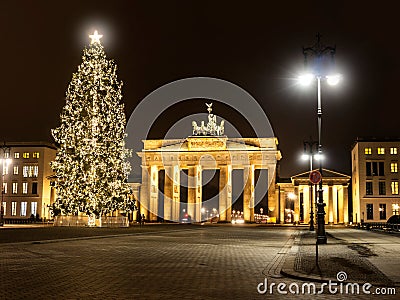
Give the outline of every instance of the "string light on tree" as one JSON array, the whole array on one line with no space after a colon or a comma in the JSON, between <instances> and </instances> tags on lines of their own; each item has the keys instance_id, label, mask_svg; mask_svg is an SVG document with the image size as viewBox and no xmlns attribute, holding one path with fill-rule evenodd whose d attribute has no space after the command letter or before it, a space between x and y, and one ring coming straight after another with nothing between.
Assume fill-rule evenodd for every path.
<instances>
[{"instance_id":1,"label":"string light on tree","mask_svg":"<svg viewBox=\"0 0 400 300\"><path fill-rule=\"evenodd\" d=\"M131 151L125 148L125 131L126 121L121 91L122 83L117 77L117 67L113 60L107 59L104 49L100 42L101 35L96 30L91 37L90 46L83 51L82 62L74 74L66 92L66 103L60 115L60 126L52 130L52 134L59 147L55 161L50 164L57 177L55 185L57 192L57 200L54 205L54 212L60 212L66 215L84 213L90 216L103 216L118 210L131 211L135 209L134 199L129 200L128 196L130 189L126 181L130 170L130 165L127 158L131 155Z\"/></svg>"}]
</instances>

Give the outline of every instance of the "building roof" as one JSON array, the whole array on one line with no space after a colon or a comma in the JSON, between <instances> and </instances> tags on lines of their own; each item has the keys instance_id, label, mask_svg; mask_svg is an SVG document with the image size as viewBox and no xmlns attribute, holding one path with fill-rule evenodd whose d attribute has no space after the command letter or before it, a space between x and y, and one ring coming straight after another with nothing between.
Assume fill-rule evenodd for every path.
<instances>
[{"instance_id":1,"label":"building roof","mask_svg":"<svg viewBox=\"0 0 400 300\"><path fill-rule=\"evenodd\" d=\"M55 144L49 142L41 141L32 141L30 142L4 142L2 146L11 147L11 148L16 147L44 147L52 149L57 150L57 148Z\"/></svg>"},{"instance_id":2,"label":"building roof","mask_svg":"<svg viewBox=\"0 0 400 300\"><path fill-rule=\"evenodd\" d=\"M326 169L322 169L322 174L323 178L328 179L348 179L348 181L351 177L347 175L331 170ZM292 180L297 179L309 179L309 176L311 171L309 171L295 175L291 177ZM313 170L313 171L317 170L318 172L318 169Z\"/></svg>"},{"instance_id":3,"label":"building roof","mask_svg":"<svg viewBox=\"0 0 400 300\"><path fill-rule=\"evenodd\" d=\"M355 149L353 148L359 143L363 143L378 142L382 143L383 142L400 142L400 137L357 137L353 144L352 145L351 149Z\"/></svg>"}]
</instances>

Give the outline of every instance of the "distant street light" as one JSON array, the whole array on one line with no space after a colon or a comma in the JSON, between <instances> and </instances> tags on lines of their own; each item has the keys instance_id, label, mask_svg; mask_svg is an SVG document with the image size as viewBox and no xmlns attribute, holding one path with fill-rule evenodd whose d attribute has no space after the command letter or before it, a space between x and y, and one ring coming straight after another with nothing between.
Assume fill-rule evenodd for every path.
<instances>
[{"instance_id":1,"label":"distant street light","mask_svg":"<svg viewBox=\"0 0 400 300\"><path fill-rule=\"evenodd\" d=\"M306 68L310 68L308 65L309 61L309 57L313 58L311 69L306 74L299 77L299 83L303 85L310 85L313 81L317 80L317 92L318 106L317 110L318 128L318 150L315 158L319 160L319 171L322 175L322 151L321 134L322 116L321 93L321 81L326 80L329 85L337 85L341 79L341 75L335 73L326 75L325 64L324 59L328 53L331 59L330 65L333 65L333 61L336 50L336 47L326 46L322 45L320 40L321 35L317 33L317 41L312 47L303 48L303 53L305 60L305 64ZM325 231L325 209L324 211L325 204L323 201L323 185L322 180L319 183L317 208L317 244L327 244L327 239Z\"/></svg>"}]
</instances>

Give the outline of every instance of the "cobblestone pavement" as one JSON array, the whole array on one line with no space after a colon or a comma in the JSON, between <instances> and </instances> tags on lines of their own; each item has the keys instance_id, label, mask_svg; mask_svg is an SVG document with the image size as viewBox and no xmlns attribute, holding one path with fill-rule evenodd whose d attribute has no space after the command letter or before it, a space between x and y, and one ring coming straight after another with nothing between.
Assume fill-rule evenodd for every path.
<instances>
[{"instance_id":1,"label":"cobblestone pavement","mask_svg":"<svg viewBox=\"0 0 400 300\"><path fill-rule=\"evenodd\" d=\"M276 228L249 226L228 226L200 226L176 227L172 230L154 228L118 236L114 235L106 238L86 238L40 242L33 236L31 242L15 243L4 243L0 245L0 287L2 299L205 299L261 299L274 298L297 299L305 298L366 299L365 295L354 296L330 295L279 295L276 290L276 285L280 283L302 285L302 281L285 278L280 275L280 270L287 254L292 251L292 244L300 232L293 228ZM268 286L275 283L275 289L273 293L258 294L257 285L262 293L266 279Z\"/></svg>"}]
</instances>

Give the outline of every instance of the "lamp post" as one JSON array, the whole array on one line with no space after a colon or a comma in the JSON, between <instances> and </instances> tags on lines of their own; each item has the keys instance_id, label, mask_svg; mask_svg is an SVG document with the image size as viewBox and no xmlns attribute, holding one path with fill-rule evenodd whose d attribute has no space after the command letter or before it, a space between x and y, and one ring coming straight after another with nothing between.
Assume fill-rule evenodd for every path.
<instances>
[{"instance_id":1,"label":"lamp post","mask_svg":"<svg viewBox=\"0 0 400 300\"><path fill-rule=\"evenodd\" d=\"M313 170L313 157L318 158L318 157L315 157L316 152L317 154L318 148L318 141L313 141L311 137L310 136L310 141L304 141L303 144L304 148L304 152L302 156L303 160L309 160L310 164L310 172L314 171ZM313 194L313 185L311 181L309 183L309 189L310 211L310 224L309 228L310 232L315 230L314 225L314 215ZM321 159L321 157L319 157L319 159Z\"/></svg>"},{"instance_id":2,"label":"lamp post","mask_svg":"<svg viewBox=\"0 0 400 300\"><path fill-rule=\"evenodd\" d=\"M328 53L330 56L330 65L333 65L333 61L336 50L336 47L324 46L321 42L321 35L317 33L317 41L313 46L305 48L303 46L303 53L305 60L305 67L309 69L308 62L310 56L312 59L311 73L299 77L300 81L303 85L309 85L312 81L317 80L317 95L318 105L317 109L318 129L318 151L317 155L322 156L321 128L322 126L322 110L321 87L321 81L325 79L329 85L335 85L340 82L341 76L337 74L333 75L326 75L324 71L326 62L324 59ZM325 204L323 201L323 185L322 180L319 183L317 209L317 244L327 244L327 239L325 231ZM322 175L322 158L319 162L319 171Z\"/></svg>"},{"instance_id":3,"label":"lamp post","mask_svg":"<svg viewBox=\"0 0 400 300\"><path fill-rule=\"evenodd\" d=\"M8 166L11 162L10 155L10 150L11 148L6 146L6 145L5 141L4 143L1 147L2 151L2 156L1 160L2 166L2 174L1 179L2 177L1 188L1 198L0 217L0 226L3 226L4 222L4 204L3 206L4 200L5 189L4 182L4 178L6 173L5 170L9 171L8 170Z\"/></svg>"}]
</instances>

